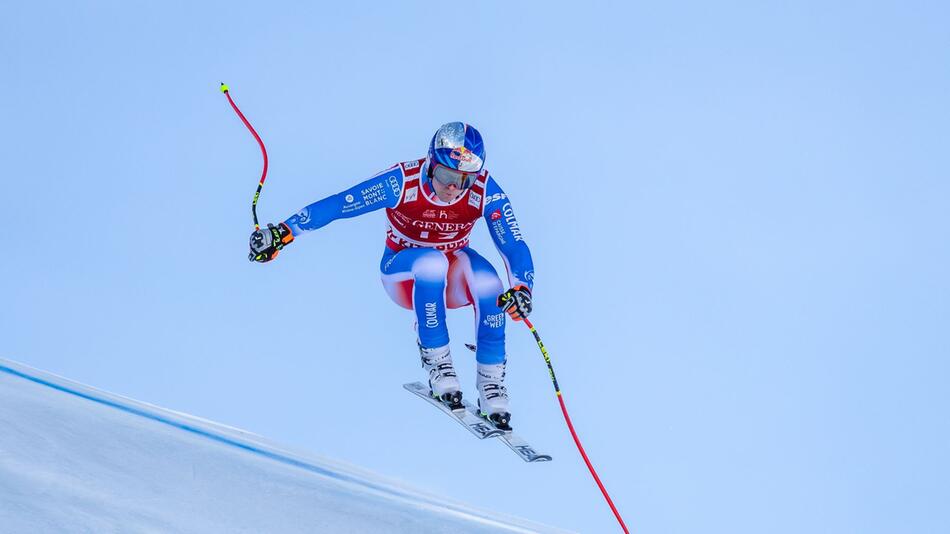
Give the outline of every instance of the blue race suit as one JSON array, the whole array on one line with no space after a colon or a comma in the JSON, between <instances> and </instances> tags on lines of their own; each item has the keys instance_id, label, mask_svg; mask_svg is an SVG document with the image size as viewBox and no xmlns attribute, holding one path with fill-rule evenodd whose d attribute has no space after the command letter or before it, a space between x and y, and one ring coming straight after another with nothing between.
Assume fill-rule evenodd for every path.
<instances>
[{"instance_id":1,"label":"blue race suit","mask_svg":"<svg viewBox=\"0 0 950 534\"><path fill-rule=\"evenodd\" d=\"M445 320L445 310L473 304L477 322L477 361L486 364L505 362L505 314L497 305L496 298L504 290L493 265L467 245L474 217L483 219L489 228L491 236L504 261L511 287L522 284L532 288L534 278L532 258L506 194L486 170L481 172L476 183L451 204L438 201L427 177L424 159L399 164L340 193L310 204L285 221L295 236L320 228L337 219L354 217L386 207L390 225L380 267L384 287L391 298L399 305L415 311L420 344L427 348L442 347L450 342Z\"/></svg>"}]
</instances>

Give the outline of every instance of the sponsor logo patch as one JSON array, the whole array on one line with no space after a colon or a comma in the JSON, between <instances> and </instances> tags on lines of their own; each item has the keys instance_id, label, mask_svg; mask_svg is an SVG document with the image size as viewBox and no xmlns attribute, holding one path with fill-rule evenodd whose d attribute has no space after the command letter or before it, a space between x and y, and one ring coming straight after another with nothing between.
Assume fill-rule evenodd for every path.
<instances>
[{"instance_id":1,"label":"sponsor logo patch","mask_svg":"<svg viewBox=\"0 0 950 534\"><path fill-rule=\"evenodd\" d=\"M426 328L435 328L439 326L439 323L437 315L437 306L435 302L424 303L425 315L425 324Z\"/></svg>"},{"instance_id":2,"label":"sponsor logo patch","mask_svg":"<svg viewBox=\"0 0 950 534\"><path fill-rule=\"evenodd\" d=\"M394 197L398 197L400 188L399 180L394 176L389 176L388 181L389 185L394 195Z\"/></svg>"},{"instance_id":3,"label":"sponsor logo patch","mask_svg":"<svg viewBox=\"0 0 950 534\"><path fill-rule=\"evenodd\" d=\"M506 199L508 196L504 193L496 193L486 197L486 204L491 204L491 203L502 199Z\"/></svg>"},{"instance_id":4,"label":"sponsor logo patch","mask_svg":"<svg viewBox=\"0 0 950 534\"><path fill-rule=\"evenodd\" d=\"M485 319L482 322L482 324L491 328L499 328L504 326L505 314L503 311L502 313L496 314L486 315Z\"/></svg>"},{"instance_id":5,"label":"sponsor logo patch","mask_svg":"<svg viewBox=\"0 0 950 534\"><path fill-rule=\"evenodd\" d=\"M469 197L468 204L472 206L477 208L481 206L482 195L473 191L471 191Z\"/></svg>"},{"instance_id":6,"label":"sponsor logo patch","mask_svg":"<svg viewBox=\"0 0 950 534\"><path fill-rule=\"evenodd\" d=\"M522 241L523 239L519 225L514 216L510 203L505 203L503 207L503 212L505 219L505 221L511 234L515 241Z\"/></svg>"},{"instance_id":7,"label":"sponsor logo patch","mask_svg":"<svg viewBox=\"0 0 950 534\"><path fill-rule=\"evenodd\" d=\"M450 158L464 162L469 163L473 161L474 155L467 148L463 147L454 148L450 154Z\"/></svg>"},{"instance_id":8,"label":"sponsor logo patch","mask_svg":"<svg viewBox=\"0 0 950 534\"><path fill-rule=\"evenodd\" d=\"M500 218L493 221L491 227L498 241L502 244L506 244L507 242L506 238L507 233L505 229L504 223Z\"/></svg>"},{"instance_id":9,"label":"sponsor logo patch","mask_svg":"<svg viewBox=\"0 0 950 534\"><path fill-rule=\"evenodd\" d=\"M309 206L297 213L297 219L296 223L299 225L307 224L311 219Z\"/></svg>"},{"instance_id":10,"label":"sponsor logo patch","mask_svg":"<svg viewBox=\"0 0 950 534\"><path fill-rule=\"evenodd\" d=\"M412 202L418 199L418 187L412 187L406 190L405 198L405 202Z\"/></svg>"}]
</instances>

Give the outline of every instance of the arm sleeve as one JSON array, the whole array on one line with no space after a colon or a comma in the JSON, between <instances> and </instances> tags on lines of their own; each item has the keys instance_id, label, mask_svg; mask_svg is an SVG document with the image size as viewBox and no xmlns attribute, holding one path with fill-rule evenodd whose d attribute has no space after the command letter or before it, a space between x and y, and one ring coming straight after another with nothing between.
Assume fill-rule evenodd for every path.
<instances>
[{"instance_id":1,"label":"arm sleeve","mask_svg":"<svg viewBox=\"0 0 950 534\"><path fill-rule=\"evenodd\" d=\"M513 287L519 284L523 284L533 289L534 273L532 258L528 246L524 241L519 225L510 202L507 196L494 179L489 176L486 186L486 199L484 207L483 217L489 228L491 236L505 263L510 286Z\"/></svg>"},{"instance_id":2,"label":"arm sleeve","mask_svg":"<svg viewBox=\"0 0 950 534\"><path fill-rule=\"evenodd\" d=\"M396 165L359 184L339 193L310 204L284 221L290 228L294 235L318 229L337 219L354 217L386 207L394 207L398 203L403 185L404 176L400 166Z\"/></svg>"}]
</instances>

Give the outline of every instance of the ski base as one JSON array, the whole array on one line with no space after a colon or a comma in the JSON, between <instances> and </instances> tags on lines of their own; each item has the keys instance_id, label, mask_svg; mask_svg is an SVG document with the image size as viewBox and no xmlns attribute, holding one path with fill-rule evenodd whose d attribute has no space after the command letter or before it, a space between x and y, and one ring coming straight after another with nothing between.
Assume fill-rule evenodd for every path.
<instances>
[{"instance_id":1,"label":"ski base","mask_svg":"<svg viewBox=\"0 0 950 534\"><path fill-rule=\"evenodd\" d=\"M553 460L550 455L537 452L529 443L512 431L504 431L495 427L492 423L482 416L477 408L468 401L463 398L462 403L464 410L452 410L442 402L432 396L430 389L425 385L419 382L404 384L404 388L431 404L466 428L474 435L480 439L491 437L496 437L503 442L517 455L525 462L543 462Z\"/></svg>"}]
</instances>

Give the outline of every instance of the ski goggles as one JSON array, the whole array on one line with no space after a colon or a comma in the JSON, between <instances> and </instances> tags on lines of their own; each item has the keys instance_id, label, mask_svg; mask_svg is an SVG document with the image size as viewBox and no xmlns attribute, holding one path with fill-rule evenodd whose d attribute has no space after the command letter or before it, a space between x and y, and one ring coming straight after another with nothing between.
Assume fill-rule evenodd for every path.
<instances>
[{"instance_id":1,"label":"ski goggles","mask_svg":"<svg viewBox=\"0 0 950 534\"><path fill-rule=\"evenodd\" d=\"M460 189L465 189L471 186L477 177L478 173L465 172L453 169L441 164L435 164L432 170L432 177L444 186L454 185Z\"/></svg>"}]
</instances>

